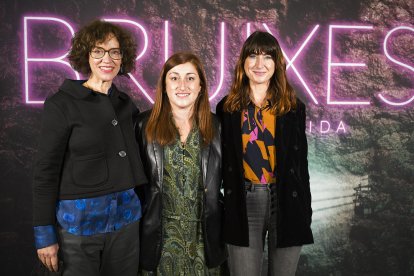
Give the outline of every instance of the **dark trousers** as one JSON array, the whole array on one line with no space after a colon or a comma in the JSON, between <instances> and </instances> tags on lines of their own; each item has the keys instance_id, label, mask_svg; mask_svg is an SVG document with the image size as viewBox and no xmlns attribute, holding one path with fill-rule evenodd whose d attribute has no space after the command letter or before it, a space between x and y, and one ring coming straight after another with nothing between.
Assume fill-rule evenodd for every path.
<instances>
[{"instance_id":1,"label":"dark trousers","mask_svg":"<svg viewBox=\"0 0 414 276\"><path fill-rule=\"evenodd\" d=\"M114 232L94 235L90 236L79 236L71 234L62 229L59 230L60 246L60 255L63 261L63 275L68 276L114 276L118 275L127 276L131 275L136 276L138 272L139 258L139 221L130 224Z\"/></svg>"}]
</instances>

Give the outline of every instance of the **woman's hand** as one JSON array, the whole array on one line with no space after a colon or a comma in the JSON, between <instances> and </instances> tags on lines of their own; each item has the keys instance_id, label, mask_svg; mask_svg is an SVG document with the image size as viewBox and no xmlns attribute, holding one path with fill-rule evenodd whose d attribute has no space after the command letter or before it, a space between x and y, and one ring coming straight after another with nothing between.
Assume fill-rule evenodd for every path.
<instances>
[{"instance_id":1,"label":"woman's hand","mask_svg":"<svg viewBox=\"0 0 414 276\"><path fill-rule=\"evenodd\" d=\"M41 262L52 272L57 272L59 268L58 267L58 254L59 246L57 243L47 247L39 249L37 251L38 256Z\"/></svg>"}]
</instances>

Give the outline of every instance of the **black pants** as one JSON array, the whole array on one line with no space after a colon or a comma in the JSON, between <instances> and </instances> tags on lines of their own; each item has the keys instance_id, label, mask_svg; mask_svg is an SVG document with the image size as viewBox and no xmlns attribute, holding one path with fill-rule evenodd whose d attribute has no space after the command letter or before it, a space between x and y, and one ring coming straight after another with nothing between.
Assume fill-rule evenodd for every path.
<instances>
[{"instance_id":1,"label":"black pants","mask_svg":"<svg viewBox=\"0 0 414 276\"><path fill-rule=\"evenodd\" d=\"M98 276L103 275L114 276L118 275L127 276L131 275L136 276L138 271L139 259L139 222L134 222L114 232L89 236L79 236L71 234L62 229L59 230L60 245L60 255L63 260L63 275L68 276Z\"/></svg>"}]
</instances>

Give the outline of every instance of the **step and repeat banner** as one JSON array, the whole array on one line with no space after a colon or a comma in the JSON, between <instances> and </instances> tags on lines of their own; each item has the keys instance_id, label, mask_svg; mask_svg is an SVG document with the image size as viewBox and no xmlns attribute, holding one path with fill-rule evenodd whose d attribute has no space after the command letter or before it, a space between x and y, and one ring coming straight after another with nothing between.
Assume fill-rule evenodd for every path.
<instances>
[{"instance_id":1,"label":"step and repeat banner","mask_svg":"<svg viewBox=\"0 0 414 276\"><path fill-rule=\"evenodd\" d=\"M349 1L320 0L304 1L199 1L181 0L159 1L112 0L100 1L4 1L0 3L0 56L0 115L1 128L0 135L0 238L1 270L12 275L28 275L33 265L35 258L31 220L31 179L33 162L36 154L43 100L56 91L65 78L80 79L86 78L71 68L66 58L73 34L82 26L97 18L122 25L135 36L138 46L136 69L129 77L118 77L116 85L130 95L141 110L148 110L153 105L155 87L160 70L166 59L175 51L192 51L200 57L206 68L211 106L214 111L218 101L227 94L232 80L234 67L244 40L255 30L262 30L272 33L280 42L287 64L288 77L298 95L307 105L307 131L309 147L309 164L312 196L314 245L304 247L299 264L298 275L414 275L414 17L414 3L408 0L387 1L383 0Z\"/></svg>"}]
</instances>

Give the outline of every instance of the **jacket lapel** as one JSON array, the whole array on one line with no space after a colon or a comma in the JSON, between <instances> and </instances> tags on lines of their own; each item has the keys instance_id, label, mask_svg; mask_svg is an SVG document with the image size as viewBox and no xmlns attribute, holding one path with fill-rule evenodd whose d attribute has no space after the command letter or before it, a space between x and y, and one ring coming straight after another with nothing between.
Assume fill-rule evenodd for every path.
<instances>
[{"instance_id":1,"label":"jacket lapel","mask_svg":"<svg viewBox=\"0 0 414 276\"><path fill-rule=\"evenodd\" d=\"M201 162L203 179L203 183L204 187L207 187L207 183L206 181L208 168L209 162L209 157L211 146L212 145L210 145L202 147L201 154Z\"/></svg>"},{"instance_id":2,"label":"jacket lapel","mask_svg":"<svg viewBox=\"0 0 414 276\"><path fill-rule=\"evenodd\" d=\"M153 178L158 180L157 183L160 189L163 181L163 147L162 147L157 143L153 142L152 145L152 150L154 151L154 155L156 164L156 171L151 172L157 176Z\"/></svg>"},{"instance_id":3,"label":"jacket lapel","mask_svg":"<svg viewBox=\"0 0 414 276\"><path fill-rule=\"evenodd\" d=\"M243 150L242 145L241 124L241 111L237 111L230 114L231 118L232 134L233 136L231 140L230 138L230 141L234 141L234 145L236 154L236 160L239 160L239 168L242 173L243 171ZM227 145L230 146L232 145Z\"/></svg>"},{"instance_id":4,"label":"jacket lapel","mask_svg":"<svg viewBox=\"0 0 414 276\"><path fill-rule=\"evenodd\" d=\"M291 119L292 115L290 111L286 114L281 116L277 116L276 121L276 138L275 136L276 156L277 166L281 172L285 167L285 162L289 146L290 138L291 133L293 124L292 125Z\"/></svg>"}]
</instances>

